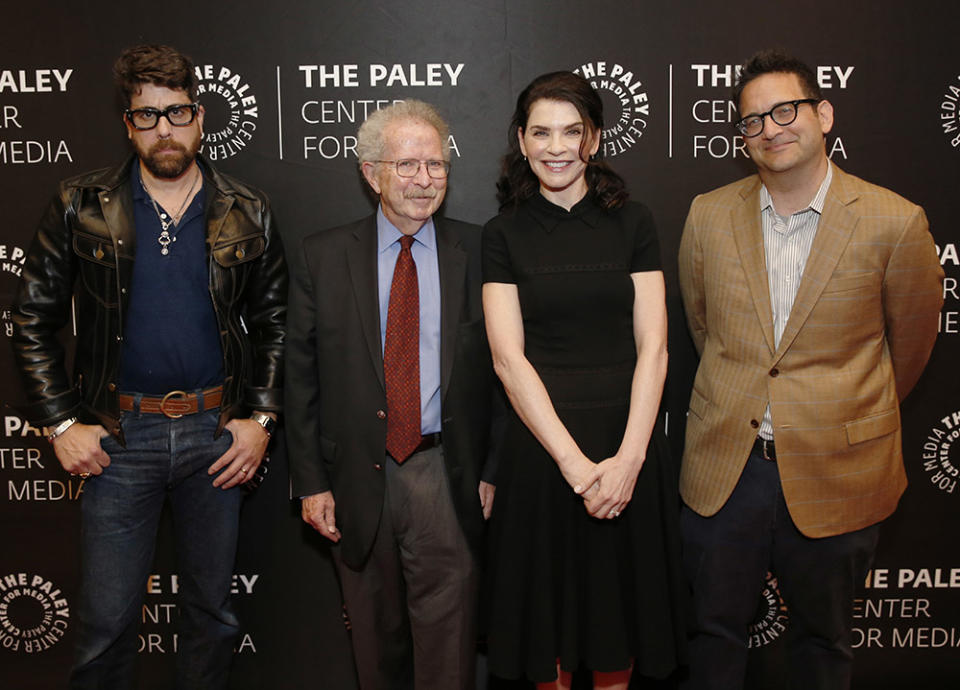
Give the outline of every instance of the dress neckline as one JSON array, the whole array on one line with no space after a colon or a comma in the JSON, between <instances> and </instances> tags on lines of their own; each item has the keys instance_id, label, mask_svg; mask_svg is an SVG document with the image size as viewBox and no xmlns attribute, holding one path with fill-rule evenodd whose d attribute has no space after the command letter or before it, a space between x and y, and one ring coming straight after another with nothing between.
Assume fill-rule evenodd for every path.
<instances>
[{"instance_id":1,"label":"dress neckline","mask_svg":"<svg viewBox=\"0 0 960 690\"><path fill-rule=\"evenodd\" d=\"M529 198L531 210L535 219L539 221L548 232L554 229L560 222L573 219L577 219L595 228L603 211L594 201L594 196L590 191L569 210L550 201L538 191Z\"/></svg>"}]
</instances>

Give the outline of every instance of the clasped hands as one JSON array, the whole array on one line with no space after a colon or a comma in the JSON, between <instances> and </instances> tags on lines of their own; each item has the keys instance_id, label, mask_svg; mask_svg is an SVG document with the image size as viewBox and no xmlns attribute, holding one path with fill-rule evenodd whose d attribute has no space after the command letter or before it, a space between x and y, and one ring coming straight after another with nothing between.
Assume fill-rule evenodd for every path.
<instances>
[{"instance_id":1,"label":"clasped hands","mask_svg":"<svg viewBox=\"0 0 960 690\"><path fill-rule=\"evenodd\" d=\"M628 505L631 499L638 474L644 462L644 458L630 459L620 456L614 456L606 459L599 463L593 463L586 456L582 456L562 470L565 479L575 492L583 499L585 508L591 516L601 519L616 519Z\"/></svg>"}]
</instances>

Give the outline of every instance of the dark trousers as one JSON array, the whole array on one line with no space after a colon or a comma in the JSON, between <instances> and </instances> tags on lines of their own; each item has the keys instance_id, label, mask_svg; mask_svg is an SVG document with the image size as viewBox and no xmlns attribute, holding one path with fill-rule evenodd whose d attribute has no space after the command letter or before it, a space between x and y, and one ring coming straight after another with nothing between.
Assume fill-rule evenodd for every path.
<instances>
[{"instance_id":1,"label":"dark trousers","mask_svg":"<svg viewBox=\"0 0 960 690\"><path fill-rule=\"evenodd\" d=\"M778 577L780 592L789 612L785 638L790 688L807 690L849 689L852 663L851 631L853 597L871 565L879 530L879 525L832 537L816 539L805 537L792 522L783 497L777 464L752 453L733 493L718 514L704 518L684 505L681 517L685 570L693 595L693 616L689 654L689 676L682 686L685 690L735 690L743 687L748 653L748 628L756 612L767 571Z\"/></svg>"},{"instance_id":2,"label":"dark trousers","mask_svg":"<svg viewBox=\"0 0 960 690\"><path fill-rule=\"evenodd\" d=\"M343 564L337 547L332 548L351 627L352 643L361 690L400 690L404 688L451 690L472 688L475 680L477 567L455 513L443 460L442 446L415 454L399 465L387 456L385 461L386 493L379 526L370 557L359 571Z\"/></svg>"},{"instance_id":3,"label":"dark trousers","mask_svg":"<svg viewBox=\"0 0 960 690\"><path fill-rule=\"evenodd\" d=\"M225 688L239 627L230 602L230 589L238 537L240 508L244 492L239 486L225 491L213 486L206 469L229 448L232 438L228 431L214 441L219 409L170 419L162 415L123 413L126 449L109 436L100 442L112 461L102 474L86 480L81 501L81 582L79 594L76 658L69 686L75 690L119 690L134 687L134 667L144 595L153 558L159 520L164 501L170 499L179 576L179 648L176 657L176 689L181 690L209 690Z\"/></svg>"}]
</instances>

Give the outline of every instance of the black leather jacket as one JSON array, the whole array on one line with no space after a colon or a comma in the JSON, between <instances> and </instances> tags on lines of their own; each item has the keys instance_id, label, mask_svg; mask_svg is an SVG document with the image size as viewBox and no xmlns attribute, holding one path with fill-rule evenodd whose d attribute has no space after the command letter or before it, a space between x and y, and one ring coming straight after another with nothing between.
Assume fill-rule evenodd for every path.
<instances>
[{"instance_id":1,"label":"black leather jacket","mask_svg":"<svg viewBox=\"0 0 960 690\"><path fill-rule=\"evenodd\" d=\"M118 168L99 170L63 181L41 223L25 261L13 314L13 345L28 403L20 412L35 426L51 425L72 415L87 423L99 423L123 442L119 419L117 383L135 250L130 169L137 159L133 156ZM281 242L265 195L221 173L198 157L208 183L206 213L209 289L220 330L225 372L224 392L218 434L229 419L257 410L279 412L282 404L283 356L288 276ZM76 347L72 378L67 375L64 349L56 335L71 316L71 297L75 297ZM157 286L157 299L163 299L163 286Z\"/></svg>"}]
</instances>

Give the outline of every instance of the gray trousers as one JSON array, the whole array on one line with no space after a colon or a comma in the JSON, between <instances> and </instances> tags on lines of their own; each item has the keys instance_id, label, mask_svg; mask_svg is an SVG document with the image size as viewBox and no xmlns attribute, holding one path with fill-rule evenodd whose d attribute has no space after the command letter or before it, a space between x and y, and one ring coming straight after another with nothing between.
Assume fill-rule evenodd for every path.
<instances>
[{"instance_id":1,"label":"gray trousers","mask_svg":"<svg viewBox=\"0 0 960 690\"><path fill-rule=\"evenodd\" d=\"M445 471L441 446L418 453L399 465L389 457L385 458L386 492L380 523L370 557L359 571L344 565L337 546L333 550L349 621L359 683L362 690L398 690L402 688L453 690L475 687L476 625L478 575L475 561L456 516Z\"/></svg>"}]
</instances>

